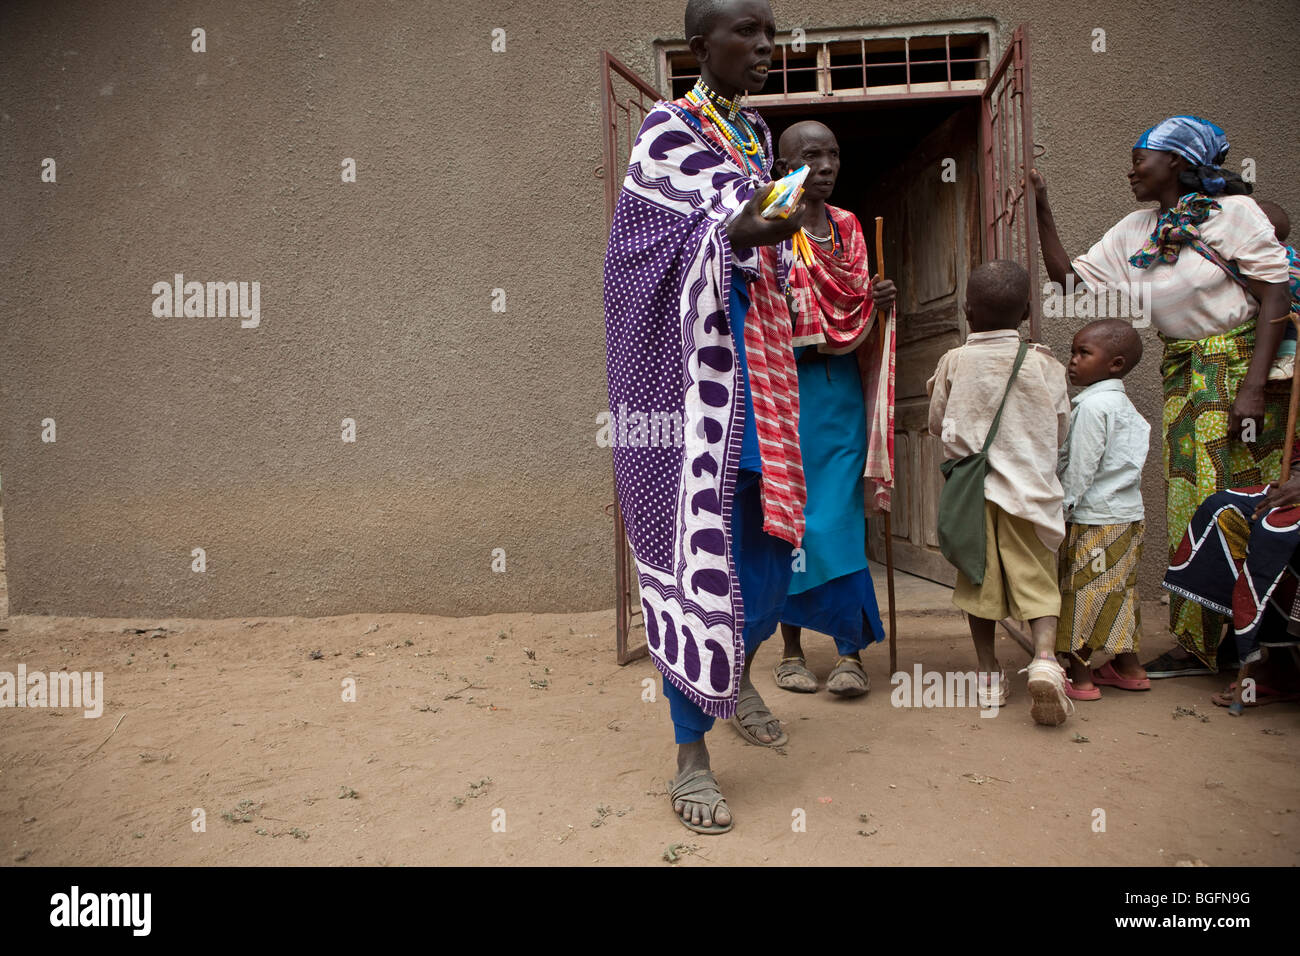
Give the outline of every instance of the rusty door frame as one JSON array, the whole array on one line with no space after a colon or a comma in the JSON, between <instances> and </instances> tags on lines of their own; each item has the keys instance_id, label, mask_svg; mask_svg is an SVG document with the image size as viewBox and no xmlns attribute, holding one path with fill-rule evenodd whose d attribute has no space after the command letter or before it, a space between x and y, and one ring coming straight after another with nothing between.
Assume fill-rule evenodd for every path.
<instances>
[{"instance_id":1,"label":"rusty door frame","mask_svg":"<svg viewBox=\"0 0 1300 956\"><path fill-rule=\"evenodd\" d=\"M607 232L611 229L615 206L623 176L618 149L621 132L627 144L629 155L633 140L641 125L640 120L632 127L632 109L639 109L643 117L662 98L659 92L605 50L600 57L603 129L604 133L604 163L597 172L604 178ZM632 569L634 565L629 552L624 520L616 497L612 505L614 531L616 610L616 657L618 665L625 665L648 655L649 647L643 644L629 651L628 646L634 612L632 597ZM621 102L614 93L613 80L615 73L636 91L636 102L630 96ZM620 130L620 115L625 120ZM651 106L644 106L648 97Z\"/></svg>"},{"instance_id":2,"label":"rusty door frame","mask_svg":"<svg viewBox=\"0 0 1300 956\"><path fill-rule=\"evenodd\" d=\"M984 254L987 259L1015 257L1017 229L1023 228L1023 251L1030 282L1030 341L1037 341L1040 333L1041 293L1038 263L1039 250L1035 192L1027 173L1040 153L1034 143L1030 77L1030 63L1027 25L1020 25L1015 30L987 82L981 101L980 148L982 184L981 199L985 229Z\"/></svg>"}]
</instances>

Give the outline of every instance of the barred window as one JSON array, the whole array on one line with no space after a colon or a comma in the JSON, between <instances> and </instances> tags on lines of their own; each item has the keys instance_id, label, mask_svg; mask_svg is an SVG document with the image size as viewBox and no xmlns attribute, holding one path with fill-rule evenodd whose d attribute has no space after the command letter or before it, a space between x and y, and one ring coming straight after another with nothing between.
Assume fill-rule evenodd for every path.
<instances>
[{"instance_id":1,"label":"barred window","mask_svg":"<svg viewBox=\"0 0 1300 956\"><path fill-rule=\"evenodd\" d=\"M810 31L806 36L778 33L769 79L762 93L749 96L747 102L755 106L817 102L833 96L840 101L907 95L981 91L990 73L988 56L993 25L962 24L880 28L858 31ZM683 42L660 44L660 69L672 98L681 97L700 76L694 58Z\"/></svg>"}]
</instances>

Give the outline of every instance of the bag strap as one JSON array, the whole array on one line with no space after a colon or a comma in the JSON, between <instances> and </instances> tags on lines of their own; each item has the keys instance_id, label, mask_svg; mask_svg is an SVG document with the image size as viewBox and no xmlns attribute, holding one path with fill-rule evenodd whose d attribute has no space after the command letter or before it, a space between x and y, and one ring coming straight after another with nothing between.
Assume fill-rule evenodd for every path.
<instances>
[{"instance_id":1,"label":"bag strap","mask_svg":"<svg viewBox=\"0 0 1300 956\"><path fill-rule=\"evenodd\" d=\"M1028 349L1029 343L1022 340L1003 397L985 440L981 452L986 453L991 445L999 428L1000 420L1011 387L1020 369Z\"/></svg>"},{"instance_id":2,"label":"bag strap","mask_svg":"<svg viewBox=\"0 0 1300 956\"><path fill-rule=\"evenodd\" d=\"M1200 238L1191 240L1197 250L1204 257L1219 267L1244 290L1249 291L1247 283L1237 270L1219 254L1217 250Z\"/></svg>"}]
</instances>

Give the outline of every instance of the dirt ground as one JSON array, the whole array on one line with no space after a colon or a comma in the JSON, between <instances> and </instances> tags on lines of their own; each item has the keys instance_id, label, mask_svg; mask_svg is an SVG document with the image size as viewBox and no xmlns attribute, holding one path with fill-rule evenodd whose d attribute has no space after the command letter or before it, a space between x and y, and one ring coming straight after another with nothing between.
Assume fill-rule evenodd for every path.
<instances>
[{"instance_id":1,"label":"dirt ground","mask_svg":"<svg viewBox=\"0 0 1300 956\"><path fill-rule=\"evenodd\" d=\"M362 614L320 619L129 620L19 616L0 619L0 671L103 671L106 702L101 719L85 719L78 710L0 710L0 861L3 865L426 864L656 865L781 864L1275 864L1300 864L1300 704L1270 705L1234 719L1208 702L1225 678L1161 680L1146 694L1112 691L1058 729L1031 723L1023 675L1015 676L1010 707L991 720L972 709L891 707L887 650L877 645L866 656L874 691L856 702L778 691L770 674L779 649L767 644L756 659L756 683L791 734L783 752L747 745L722 723L708 738L718 776L737 821L730 835L701 838L675 823L665 792L674 754L668 712L648 661L614 664L612 611L566 615L511 614L467 619ZM974 658L962 619L954 613L904 613L899 614L899 670L970 670ZM809 663L823 678L835 659L830 640L808 635ZM1155 626L1164 609L1152 602L1144 651L1154 654L1171 645ZM1024 652L1002 637L999 655L1010 674L1026 663ZM347 678L355 680L355 701L343 701Z\"/></svg>"}]
</instances>

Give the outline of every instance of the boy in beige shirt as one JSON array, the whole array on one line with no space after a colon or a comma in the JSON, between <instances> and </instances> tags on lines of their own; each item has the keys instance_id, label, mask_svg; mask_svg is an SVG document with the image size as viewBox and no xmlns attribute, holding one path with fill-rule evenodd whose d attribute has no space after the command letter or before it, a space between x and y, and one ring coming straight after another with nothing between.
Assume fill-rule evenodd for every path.
<instances>
[{"instance_id":1,"label":"boy in beige shirt","mask_svg":"<svg viewBox=\"0 0 1300 956\"><path fill-rule=\"evenodd\" d=\"M994 654L995 624L1008 616L1029 622L1037 656L1027 668L1032 718L1040 724L1060 725L1074 708L1065 693L1065 673L1053 655L1060 604L1056 552L1064 537L1063 494L1056 472L1059 447L1067 435L1070 409L1065 369L1042 344L1032 344L1008 393L998 432L989 449L985 490L986 568L983 583L977 586L959 570L953 603L966 612L978 660L980 706L988 707L1004 705L1010 688ZM980 451L1001 401L1021 343L1017 328L1029 314L1029 280L1023 266L999 259L976 267L969 276L964 307L971 332L965 345L945 353L929 383L929 432L942 440L946 459L959 459Z\"/></svg>"}]
</instances>

